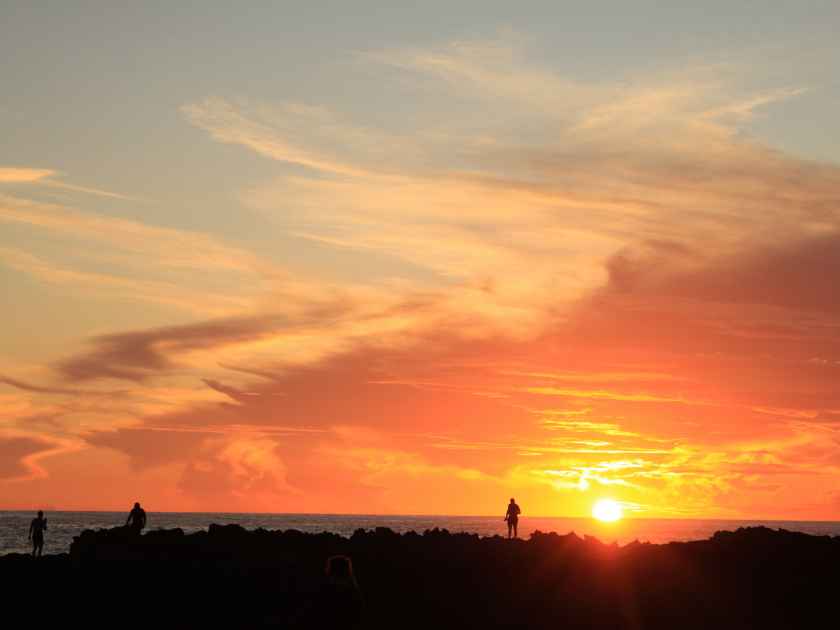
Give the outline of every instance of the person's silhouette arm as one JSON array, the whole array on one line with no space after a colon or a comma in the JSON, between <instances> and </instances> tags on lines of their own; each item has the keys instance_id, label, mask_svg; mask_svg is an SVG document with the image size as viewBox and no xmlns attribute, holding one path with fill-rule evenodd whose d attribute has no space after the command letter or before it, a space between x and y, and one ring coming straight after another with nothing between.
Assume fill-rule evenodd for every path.
<instances>
[{"instance_id":1,"label":"person's silhouette arm","mask_svg":"<svg viewBox=\"0 0 840 630\"><path fill-rule=\"evenodd\" d=\"M133 513L129 513L129 514L127 518L125 526L128 527L132 519Z\"/></svg>"}]
</instances>

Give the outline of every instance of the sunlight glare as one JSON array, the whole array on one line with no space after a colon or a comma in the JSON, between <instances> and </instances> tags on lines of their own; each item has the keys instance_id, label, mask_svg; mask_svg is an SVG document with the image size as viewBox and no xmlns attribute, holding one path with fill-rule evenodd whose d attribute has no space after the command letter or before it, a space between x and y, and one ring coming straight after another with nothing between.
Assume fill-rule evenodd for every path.
<instances>
[{"instance_id":1,"label":"sunlight glare","mask_svg":"<svg viewBox=\"0 0 840 630\"><path fill-rule=\"evenodd\" d=\"M613 522L619 520L622 516L622 507L618 502L611 499L603 499L596 502L592 509L592 516L599 521L608 522Z\"/></svg>"}]
</instances>

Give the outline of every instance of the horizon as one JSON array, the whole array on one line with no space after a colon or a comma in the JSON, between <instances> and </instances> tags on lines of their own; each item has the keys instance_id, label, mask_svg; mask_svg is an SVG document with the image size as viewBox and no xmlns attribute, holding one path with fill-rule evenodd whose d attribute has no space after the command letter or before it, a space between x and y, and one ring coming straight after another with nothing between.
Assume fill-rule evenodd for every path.
<instances>
[{"instance_id":1,"label":"horizon","mask_svg":"<svg viewBox=\"0 0 840 630\"><path fill-rule=\"evenodd\" d=\"M654 517L625 514L616 522L600 522L590 514L584 515L531 515L521 517L522 530L528 529L528 519L547 520L575 520L588 521L604 529L620 529L623 522L652 520L661 521L707 521L741 523L745 522L768 523L817 523L840 524L840 520L812 519L780 519L756 517L741 518L683 516ZM147 514L184 515L284 516L382 517L387 518L411 517L424 518L482 518L499 520L498 515L492 514L433 514L389 513L385 514L365 513L301 512L217 512L191 511L187 512L146 510ZM126 510L63 509L41 508L0 508L0 513L34 513L41 509L47 518L51 512L62 513L105 514L127 514Z\"/></svg>"},{"instance_id":2,"label":"horizon","mask_svg":"<svg viewBox=\"0 0 840 630\"><path fill-rule=\"evenodd\" d=\"M158 505L164 512L487 516L516 497L524 513L558 514L547 518L588 518L597 502L607 500L626 517L840 522L840 297L840 137L837 132L836 3L687 2L529 2L519 5L473 0L401 8L363 1L239 8L212 1L197 8L153 2L131 7L15 1L0 27L0 81L0 282L0 511L16 505Z\"/></svg>"}]
</instances>

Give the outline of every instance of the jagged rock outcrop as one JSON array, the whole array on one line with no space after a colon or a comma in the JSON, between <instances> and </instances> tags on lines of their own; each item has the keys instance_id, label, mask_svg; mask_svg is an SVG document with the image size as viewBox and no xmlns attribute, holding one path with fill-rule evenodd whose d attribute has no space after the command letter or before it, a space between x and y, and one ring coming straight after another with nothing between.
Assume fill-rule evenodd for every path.
<instances>
[{"instance_id":1,"label":"jagged rock outcrop","mask_svg":"<svg viewBox=\"0 0 840 630\"><path fill-rule=\"evenodd\" d=\"M161 530L134 537L123 529L85 531L74 540L69 554L36 560L12 555L0 558L0 575L7 586L5 596L30 613L40 626L71 623L83 627L206 628L315 627L318 607L329 606L320 596L325 559L336 554L351 556L364 603L362 628L617 628L640 629L813 628L834 626L835 581L840 565L840 538L820 537L758 527L718 533L708 540L687 543L606 545L590 537L536 533L528 540L507 540L438 530L400 535L386 529L358 531L349 538L327 533L314 535L293 531L245 530L239 526L210 526L208 531L186 535L181 530Z\"/></svg>"}]
</instances>

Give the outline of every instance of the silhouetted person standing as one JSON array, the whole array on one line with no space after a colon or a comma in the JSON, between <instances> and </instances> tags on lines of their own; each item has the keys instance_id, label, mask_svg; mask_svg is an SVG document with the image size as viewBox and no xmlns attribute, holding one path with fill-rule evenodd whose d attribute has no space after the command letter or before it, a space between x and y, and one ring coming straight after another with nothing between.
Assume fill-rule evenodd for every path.
<instances>
[{"instance_id":1,"label":"silhouetted person standing","mask_svg":"<svg viewBox=\"0 0 840 630\"><path fill-rule=\"evenodd\" d=\"M508 527L508 538L517 537L518 533L517 531L519 515L521 511L520 507L515 502L514 498L511 497L504 520L507 521Z\"/></svg>"},{"instance_id":2,"label":"silhouetted person standing","mask_svg":"<svg viewBox=\"0 0 840 630\"><path fill-rule=\"evenodd\" d=\"M146 526L146 513L140 506L139 502L136 502L133 508L130 512L125 526L129 527L134 534L139 535L144 527Z\"/></svg>"},{"instance_id":3,"label":"silhouetted person standing","mask_svg":"<svg viewBox=\"0 0 840 630\"><path fill-rule=\"evenodd\" d=\"M30 539L33 545L32 557L36 556L40 557L42 554L44 542L44 533L47 528L47 520L44 516L42 511L38 511L37 516L31 522L29 530L29 541Z\"/></svg>"}]
</instances>

